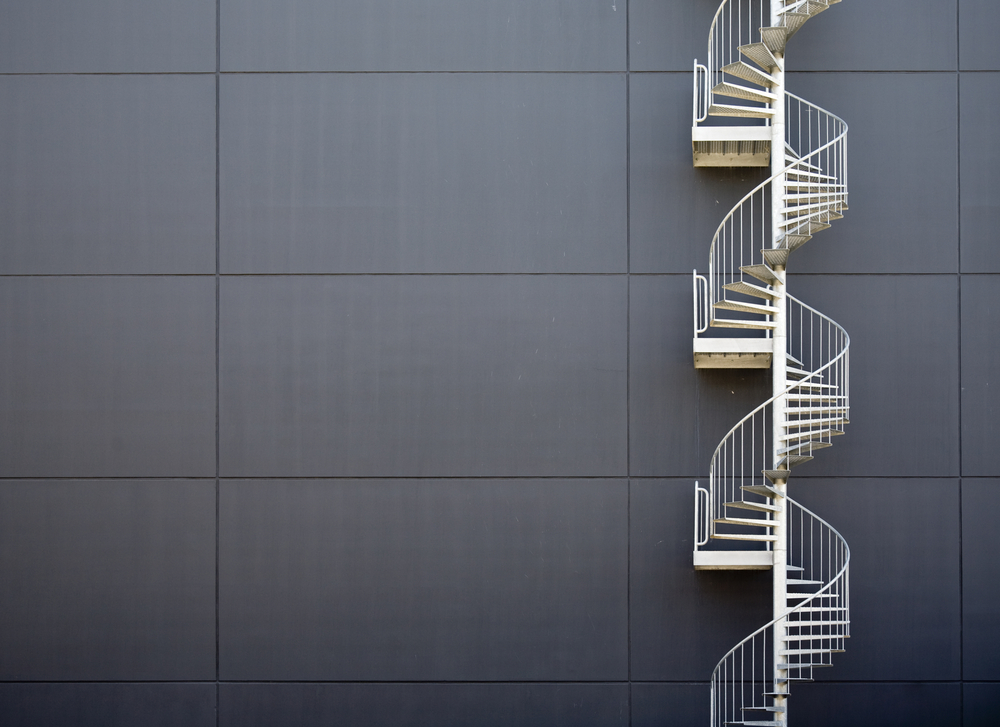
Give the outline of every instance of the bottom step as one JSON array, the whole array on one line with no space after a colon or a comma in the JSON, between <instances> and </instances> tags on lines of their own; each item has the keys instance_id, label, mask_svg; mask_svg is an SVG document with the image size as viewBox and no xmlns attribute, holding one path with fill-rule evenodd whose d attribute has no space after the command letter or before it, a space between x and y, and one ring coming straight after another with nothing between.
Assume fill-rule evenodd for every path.
<instances>
[{"instance_id":1,"label":"bottom step","mask_svg":"<svg viewBox=\"0 0 1000 727\"><path fill-rule=\"evenodd\" d=\"M694 551L693 556L695 570L771 570L773 562L773 552L763 550L756 550L754 551Z\"/></svg>"}]
</instances>

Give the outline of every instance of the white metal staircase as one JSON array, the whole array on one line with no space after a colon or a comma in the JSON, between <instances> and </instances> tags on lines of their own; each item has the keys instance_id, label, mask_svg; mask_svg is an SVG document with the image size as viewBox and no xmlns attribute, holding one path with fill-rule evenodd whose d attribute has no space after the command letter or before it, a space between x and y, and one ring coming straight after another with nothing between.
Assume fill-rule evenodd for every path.
<instances>
[{"instance_id":1,"label":"white metal staircase","mask_svg":"<svg viewBox=\"0 0 1000 727\"><path fill-rule=\"evenodd\" d=\"M710 28L707 65L695 61L692 145L695 166L769 166L771 173L725 216L712 239L707 276L694 273L694 363L698 368L769 368L772 372L772 396L733 426L713 453L707 489L696 483L694 564L697 569L771 569L773 577L773 619L731 649L718 664L712 677L710 725L751 725L784 727L788 724L790 683L811 680L814 669L830 665L849 637L849 546L834 528L788 496L791 469L812 459L816 451L830 446L849 421L849 336L836 322L790 295L786 288L790 255L842 216L847 207L846 125L840 118L785 91L784 62L786 43L804 23L840 0L723 0ZM747 337L733 338L712 335L711 328L743 328ZM715 118L740 119L741 126Z\"/></svg>"}]
</instances>

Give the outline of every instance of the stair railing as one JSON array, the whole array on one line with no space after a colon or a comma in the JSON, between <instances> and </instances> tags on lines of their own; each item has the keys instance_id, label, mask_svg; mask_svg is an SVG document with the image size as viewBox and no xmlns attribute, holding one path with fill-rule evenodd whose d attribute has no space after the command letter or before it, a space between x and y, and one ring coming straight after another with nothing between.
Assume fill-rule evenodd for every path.
<instances>
[{"instance_id":1,"label":"stair railing","mask_svg":"<svg viewBox=\"0 0 1000 727\"><path fill-rule=\"evenodd\" d=\"M759 41L759 28L770 24L770 0L722 0L712 22L709 34L707 64L701 64L695 59L694 74L694 102L693 127L705 121L714 96L711 90L724 80L723 66L742 60L737 47Z\"/></svg>"},{"instance_id":2,"label":"stair railing","mask_svg":"<svg viewBox=\"0 0 1000 727\"><path fill-rule=\"evenodd\" d=\"M728 284L743 282L761 287L761 281L740 269L765 263L762 249L787 246L790 251L803 244L803 239L825 227L846 208L848 197L846 162L847 125L842 119L790 93L786 93L786 142L795 160L789 162L779 174L771 176L745 195L727 214L715 232L710 248L708 274L704 278L708 293L699 295L697 273L695 283L695 338L705 331L698 322L706 320L712 325L733 317L748 320L759 319L764 329L764 318L752 313L718 314L714 304L725 301L733 303L762 302L725 288ZM771 211L771 194L781 194L786 198L784 236L776 241L772 240ZM774 190L774 183L783 174L786 181L784 189Z\"/></svg>"},{"instance_id":3,"label":"stair railing","mask_svg":"<svg viewBox=\"0 0 1000 727\"><path fill-rule=\"evenodd\" d=\"M718 727L730 723L765 721L758 713L772 707L774 694L788 694L789 682L811 680L813 669L831 664L832 654L844 650L845 641L849 636L849 571L850 551L844 537L824 520L790 498L785 498L788 511L788 549L791 578L822 583L817 591L788 599L793 602L787 612L758 629L730 650L714 668L711 684L711 726ZM808 654L778 654L785 669L775 672L775 629L785 645L784 651L808 651Z\"/></svg>"},{"instance_id":4,"label":"stair railing","mask_svg":"<svg viewBox=\"0 0 1000 727\"><path fill-rule=\"evenodd\" d=\"M751 488L770 485L762 470L774 468L772 440L773 403L784 396L790 438L784 443L796 454L806 456L831 444L832 437L842 433L849 417L849 356L850 338L846 331L832 319L787 294L786 332L789 366L809 373L786 387L782 393L767 400L745 416L723 437L712 456L707 489L697 486L705 495L696 492L695 550L699 550L712 537L731 535L748 535L743 528L716 522L727 516L726 503L737 502L761 505L769 503L767 499ZM830 416L816 416L806 410L816 407L816 401L830 410Z\"/></svg>"}]
</instances>

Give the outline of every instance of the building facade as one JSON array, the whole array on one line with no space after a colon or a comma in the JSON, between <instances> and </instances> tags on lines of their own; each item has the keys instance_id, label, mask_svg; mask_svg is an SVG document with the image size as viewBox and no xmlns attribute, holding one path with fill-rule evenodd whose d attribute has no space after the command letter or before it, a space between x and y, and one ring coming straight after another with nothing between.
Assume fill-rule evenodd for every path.
<instances>
[{"instance_id":1,"label":"building facade","mask_svg":"<svg viewBox=\"0 0 1000 727\"><path fill-rule=\"evenodd\" d=\"M691 59L702 55L716 0L514 0L330 3L319 0L190 0L153 4L44 0L0 9L0 722L15 725L705 725L711 669L731 646L770 618L769 573L695 572L691 564L693 485L731 424L771 394L767 370L694 370L691 349L691 269L706 267L708 243L724 214L767 173L756 169L693 169L691 161ZM845 0L790 40L789 89L850 123L851 213L797 254L793 294L839 321L852 335L852 426L830 451L796 471L796 498L843 532L852 549L852 641L834 669L795 689L795 722L808 725L995 725L1000 701L1000 570L991 513L1000 482L996 324L1000 311L1000 148L995 131L1000 102L999 6L987 0Z\"/></svg>"}]
</instances>

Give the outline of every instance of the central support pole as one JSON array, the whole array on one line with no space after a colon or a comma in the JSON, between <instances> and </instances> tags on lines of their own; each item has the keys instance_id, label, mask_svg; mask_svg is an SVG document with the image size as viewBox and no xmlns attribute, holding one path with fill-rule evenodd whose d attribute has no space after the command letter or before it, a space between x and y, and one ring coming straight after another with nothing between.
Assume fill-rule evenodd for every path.
<instances>
[{"instance_id":1,"label":"central support pole","mask_svg":"<svg viewBox=\"0 0 1000 727\"><path fill-rule=\"evenodd\" d=\"M773 629L773 657L774 693L788 693L787 670L779 669L779 665L788 661L780 652L786 649L786 626L783 617L787 610L787 521L788 509L786 496L787 480L774 481L774 486L783 496L775 501L780 504L781 511L774 516L778 524L772 530L776 538L773 549L773 619L779 619ZM786 402L783 396L787 380L787 305L785 271L784 266L779 266L776 271L780 280L771 286L778 297L773 306L778 310L773 316L772 396L777 397L772 404L772 469L777 469L782 456L777 451L790 443L780 438L786 434ZM771 247L778 247L783 230L785 194L786 140L784 54L775 54L778 64L771 72L775 82L772 92L778 97L772 102L773 114L771 121L771 174L773 178L771 186ZM779 710L772 715L776 722L787 726L788 713L787 697L774 696L774 705ZM771 0L771 28L783 25L778 12L782 4Z\"/></svg>"}]
</instances>

